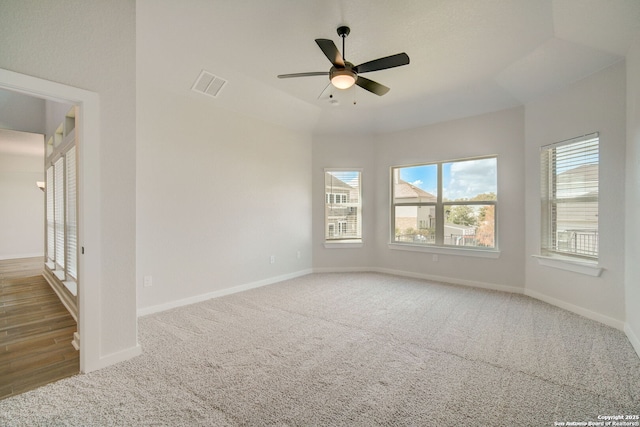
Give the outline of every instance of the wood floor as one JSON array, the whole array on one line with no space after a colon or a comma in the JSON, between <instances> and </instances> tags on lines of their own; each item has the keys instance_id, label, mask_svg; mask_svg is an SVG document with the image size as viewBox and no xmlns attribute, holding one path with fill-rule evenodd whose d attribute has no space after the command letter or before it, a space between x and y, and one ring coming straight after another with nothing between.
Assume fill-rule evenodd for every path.
<instances>
[{"instance_id":1,"label":"wood floor","mask_svg":"<svg viewBox=\"0 0 640 427\"><path fill-rule=\"evenodd\" d=\"M42 275L43 258L27 258L18 260L0 261L0 400L75 374L79 372L79 353L72 345L73 335L77 328L76 323Z\"/></svg>"}]
</instances>

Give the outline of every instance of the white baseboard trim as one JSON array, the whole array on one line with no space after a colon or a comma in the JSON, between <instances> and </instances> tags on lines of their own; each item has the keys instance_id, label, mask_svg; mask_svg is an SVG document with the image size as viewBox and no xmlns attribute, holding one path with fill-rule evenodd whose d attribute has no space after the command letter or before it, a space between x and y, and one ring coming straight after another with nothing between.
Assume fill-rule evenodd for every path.
<instances>
[{"instance_id":1,"label":"white baseboard trim","mask_svg":"<svg viewBox=\"0 0 640 427\"><path fill-rule=\"evenodd\" d=\"M381 273L427 280L441 283L458 285L506 292L520 294L524 294L524 287L520 288L518 287L502 285L490 283L468 280L447 277L420 273L409 272L397 270L378 268L374 268L373 271Z\"/></svg>"},{"instance_id":2,"label":"white baseboard trim","mask_svg":"<svg viewBox=\"0 0 640 427\"><path fill-rule=\"evenodd\" d=\"M375 270L368 267L352 267L332 268L322 267L320 268L313 268L312 271L314 273L346 273L367 272L372 272Z\"/></svg>"},{"instance_id":3,"label":"white baseboard trim","mask_svg":"<svg viewBox=\"0 0 640 427\"><path fill-rule=\"evenodd\" d=\"M634 332L631 328L631 326L627 323L625 323L624 327L624 331L636 353L637 353L638 357L640 357L640 338Z\"/></svg>"},{"instance_id":4,"label":"white baseboard trim","mask_svg":"<svg viewBox=\"0 0 640 427\"><path fill-rule=\"evenodd\" d=\"M44 257L44 253L29 253L25 254L18 254L4 255L0 255L0 261L5 260L9 260L27 258Z\"/></svg>"},{"instance_id":5,"label":"white baseboard trim","mask_svg":"<svg viewBox=\"0 0 640 427\"><path fill-rule=\"evenodd\" d=\"M441 283L458 285L525 295L542 301L625 332L640 357L640 341L637 336L625 322L612 318L537 292L518 287L440 276L389 269L372 267L346 267L336 268L322 267L303 270L292 273L232 287L154 306L138 309L137 314L140 317L159 312L204 301L215 298L269 285L314 273L334 273L373 272L429 280Z\"/></svg>"},{"instance_id":6,"label":"white baseboard trim","mask_svg":"<svg viewBox=\"0 0 640 427\"><path fill-rule=\"evenodd\" d=\"M577 314L592 320L597 321L606 325L622 331L624 329L625 323L624 322L584 308L566 302L546 295L538 292L526 289L524 293L526 295Z\"/></svg>"},{"instance_id":7,"label":"white baseboard trim","mask_svg":"<svg viewBox=\"0 0 640 427\"><path fill-rule=\"evenodd\" d=\"M438 282L501 291L512 293L521 294L534 298L601 323L619 330L624 330L629 338L635 350L640 355L640 341L630 328L626 327L624 322L592 311L560 300L540 293L522 288L468 280L418 273L396 270L371 267L373 268L314 268L313 273L335 273L358 272L375 272L394 275L429 280Z\"/></svg>"},{"instance_id":8,"label":"white baseboard trim","mask_svg":"<svg viewBox=\"0 0 640 427\"><path fill-rule=\"evenodd\" d=\"M338 273L361 272L373 272L420 279L428 280L441 283L460 285L479 288L522 294L524 293L524 288L515 287L482 282L458 279L448 277L432 275L421 273L410 272L399 270L372 267L366 268L349 267L345 268L314 268L313 273Z\"/></svg>"},{"instance_id":9,"label":"white baseboard trim","mask_svg":"<svg viewBox=\"0 0 640 427\"><path fill-rule=\"evenodd\" d=\"M82 372L87 373L101 369L127 360L138 356L142 354L142 347L137 343L136 346L119 351L105 356L101 356L98 360L91 363L85 363ZM82 358L82 351L81 356Z\"/></svg>"},{"instance_id":10,"label":"white baseboard trim","mask_svg":"<svg viewBox=\"0 0 640 427\"><path fill-rule=\"evenodd\" d=\"M310 268L293 273L282 275L245 284L219 290L199 295L149 307L141 308L137 310L137 316L140 317L159 312L208 300L264 286L307 275L313 272Z\"/></svg>"}]
</instances>

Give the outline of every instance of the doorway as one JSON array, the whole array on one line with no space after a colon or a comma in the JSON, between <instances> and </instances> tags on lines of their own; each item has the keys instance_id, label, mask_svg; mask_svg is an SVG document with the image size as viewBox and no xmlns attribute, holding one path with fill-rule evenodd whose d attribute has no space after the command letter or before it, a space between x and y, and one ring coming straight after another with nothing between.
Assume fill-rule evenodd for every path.
<instances>
[{"instance_id":1,"label":"doorway","mask_svg":"<svg viewBox=\"0 0 640 427\"><path fill-rule=\"evenodd\" d=\"M100 272L101 268L100 253L101 244L100 217L99 118L99 98L96 93L2 69L0 69L0 89L21 94L40 99L69 104L77 106L79 125L76 130L78 139L77 148L77 182L78 220L77 238L79 251L78 262L78 328L78 344L80 351L80 372L88 372L98 369L104 365L100 353Z\"/></svg>"}]
</instances>

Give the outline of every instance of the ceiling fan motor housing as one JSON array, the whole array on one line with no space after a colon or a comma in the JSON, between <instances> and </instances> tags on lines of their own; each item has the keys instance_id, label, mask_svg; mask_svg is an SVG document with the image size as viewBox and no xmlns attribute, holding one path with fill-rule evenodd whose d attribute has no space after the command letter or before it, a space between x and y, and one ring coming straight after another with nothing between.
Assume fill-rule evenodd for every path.
<instances>
[{"instance_id":1,"label":"ceiling fan motor housing","mask_svg":"<svg viewBox=\"0 0 640 427\"><path fill-rule=\"evenodd\" d=\"M345 89L352 86L358 78L357 73L353 70L354 66L352 63L345 61L345 66L344 68L332 66L330 70L329 77L330 81L339 89ZM340 87L340 82L343 78L345 82L345 87Z\"/></svg>"}]
</instances>

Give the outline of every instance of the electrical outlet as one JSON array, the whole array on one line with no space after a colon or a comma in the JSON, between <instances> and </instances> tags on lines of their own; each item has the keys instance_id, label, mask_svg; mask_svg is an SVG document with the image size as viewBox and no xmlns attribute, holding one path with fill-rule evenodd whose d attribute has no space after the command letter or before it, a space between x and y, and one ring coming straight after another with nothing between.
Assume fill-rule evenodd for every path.
<instances>
[{"instance_id":1,"label":"electrical outlet","mask_svg":"<svg viewBox=\"0 0 640 427\"><path fill-rule=\"evenodd\" d=\"M297 251L297 259L301 259L301 252L299 251Z\"/></svg>"},{"instance_id":2,"label":"electrical outlet","mask_svg":"<svg viewBox=\"0 0 640 427\"><path fill-rule=\"evenodd\" d=\"M151 287L153 284L152 280L152 276L144 276L143 281L143 286L146 287Z\"/></svg>"},{"instance_id":3,"label":"electrical outlet","mask_svg":"<svg viewBox=\"0 0 640 427\"><path fill-rule=\"evenodd\" d=\"M433 254L432 256L432 260L433 262L437 262L438 260L438 256L437 254Z\"/></svg>"},{"instance_id":4,"label":"electrical outlet","mask_svg":"<svg viewBox=\"0 0 640 427\"><path fill-rule=\"evenodd\" d=\"M270 263L273 264L275 263L275 255L271 255L270 259Z\"/></svg>"}]
</instances>

